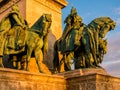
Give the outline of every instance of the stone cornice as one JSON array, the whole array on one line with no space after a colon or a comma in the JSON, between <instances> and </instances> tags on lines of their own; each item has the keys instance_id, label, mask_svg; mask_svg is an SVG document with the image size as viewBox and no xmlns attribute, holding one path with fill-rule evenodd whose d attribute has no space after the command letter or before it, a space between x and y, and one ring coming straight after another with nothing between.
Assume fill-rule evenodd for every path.
<instances>
[{"instance_id":1,"label":"stone cornice","mask_svg":"<svg viewBox=\"0 0 120 90\"><path fill-rule=\"evenodd\" d=\"M4 5L0 7L0 14L4 12L10 8L13 4L19 2L21 0L8 0L8 2L4 4L5 5L1 4ZM68 2L65 0L52 0L54 1L59 4L60 4L63 9L66 5L67 7ZM2 3L2 1L0 2Z\"/></svg>"},{"instance_id":2,"label":"stone cornice","mask_svg":"<svg viewBox=\"0 0 120 90\"><path fill-rule=\"evenodd\" d=\"M64 0L32 0L40 4L45 6L45 7L49 8L54 11L55 11L61 14L60 10L66 6L67 4L68 3ZM64 1L64 2L63 3L63 1Z\"/></svg>"},{"instance_id":3,"label":"stone cornice","mask_svg":"<svg viewBox=\"0 0 120 90\"><path fill-rule=\"evenodd\" d=\"M65 0L53 0L56 2L62 5L62 7L63 9L66 5L67 7L68 2Z\"/></svg>"}]
</instances>

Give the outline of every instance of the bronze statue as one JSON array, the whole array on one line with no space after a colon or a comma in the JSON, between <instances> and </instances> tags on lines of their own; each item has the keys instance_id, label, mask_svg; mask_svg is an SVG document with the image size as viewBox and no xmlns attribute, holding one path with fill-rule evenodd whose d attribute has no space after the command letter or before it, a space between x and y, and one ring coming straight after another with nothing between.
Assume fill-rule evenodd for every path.
<instances>
[{"instance_id":1,"label":"bronze statue","mask_svg":"<svg viewBox=\"0 0 120 90\"><path fill-rule=\"evenodd\" d=\"M54 61L54 67L59 70L56 70L59 72L60 71L60 67L58 68L57 66L62 66L60 65L56 65L60 63L61 65L64 61L65 69L66 71L71 70L71 59L75 58L74 57L74 51L76 48L77 47L81 44L80 43L79 41L82 35L82 32L84 28L84 24L82 22L82 18L78 15L77 14L76 8L72 7L71 12L67 17L65 20L66 25L63 33L61 38L55 42L54 49L54 58L53 63ZM63 54L63 57L61 61L59 61L59 59L57 55L57 51L58 51L62 52L60 53Z\"/></svg>"},{"instance_id":2,"label":"bronze statue","mask_svg":"<svg viewBox=\"0 0 120 90\"><path fill-rule=\"evenodd\" d=\"M0 56L3 56L3 54L5 46L10 49L11 49L11 51L9 51L14 53L14 51L12 51L12 49L16 49L17 51L17 49L25 47L25 42L23 38L26 38L24 37L25 35L24 30L28 27L27 22L23 19L21 15L20 16L19 7L17 5L13 5L12 8L12 9L9 14L6 15L2 20L0 24L0 45L1 43L0 47L1 45L0 50ZM9 50L4 51L9 54L8 51ZM1 67L4 67L2 66L4 65L0 64ZM7 42L7 46L6 44L5 42Z\"/></svg>"},{"instance_id":3,"label":"bronze statue","mask_svg":"<svg viewBox=\"0 0 120 90\"><path fill-rule=\"evenodd\" d=\"M72 51L76 48L74 47L78 45L79 47L80 42L79 44L80 33L82 32L84 24L82 22L82 18L79 16L77 14L76 8L72 7L71 12L67 17L64 22L66 23L66 25L63 33L61 39L61 43L62 41L64 45L62 45L62 46L61 50L62 48L61 53Z\"/></svg>"},{"instance_id":4,"label":"bronze statue","mask_svg":"<svg viewBox=\"0 0 120 90\"><path fill-rule=\"evenodd\" d=\"M116 24L111 18L107 17L101 17L99 18L94 19L90 24L89 24L85 27L83 32L83 36L80 41L81 42L81 46L76 50L75 51L75 69L84 68L96 67L100 67L99 65L103 60L104 53L105 55L107 51L107 42L108 41L104 40L104 38L109 31L114 29Z\"/></svg>"},{"instance_id":5,"label":"bronze statue","mask_svg":"<svg viewBox=\"0 0 120 90\"><path fill-rule=\"evenodd\" d=\"M21 59L24 58L26 59L26 64L25 69L28 70L29 70L29 67L28 67L32 52L34 52L37 65L38 65L39 72L44 72L40 66L40 65L42 62L40 61L41 51L42 50L42 52L46 52L48 47L48 43L47 40L49 29L51 25L52 20L51 19L51 15L49 14L45 14L30 28L28 28L27 22L23 19L22 18L18 13L10 13L4 18L0 24L1 38L0 36L1 42L4 37L4 41L0 43L2 47L0 47L1 52L2 51L0 55L0 66L3 67L2 60L3 55L8 54L6 55L10 55L13 59L20 58L21 56ZM12 11L13 10L19 11L18 5L17 7L16 5L12 7ZM13 60L13 63L17 61ZM23 64L21 65L25 66ZM43 48L43 50L41 49ZM21 62L23 63L25 62ZM10 40L11 39L13 40ZM16 58L13 58L14 57Z\"/></svg>"},{"instance_id":6,"label":"bronze statue","mask_svg":"<svg viewBox=\"0 0 120 90\"><path fill-rule=\"evenodd\" d=\"M66 25L62 36L60 39L55 42L54 47L54 61L53 59L54 71L56 72L60 72L61 64L64 63L65 65L65 71L67 71L71 70L71 60L73 60L75 64L75 69L84 68L93 68L100 67L99 65L103 60L104 53L105 55L107 51L107 40L104 40L105 35L111 30L112 30L115 28L116 24L111 18L107 17L102 17L94 19L90 24L86 25L82 23L82 21L81 17L77 15L77 13L76 9L72 7L71 12L65 20ZM60 61L59 58L58 51L60 51L63 55L63 57Z\"/></svg>"}]
</instances>

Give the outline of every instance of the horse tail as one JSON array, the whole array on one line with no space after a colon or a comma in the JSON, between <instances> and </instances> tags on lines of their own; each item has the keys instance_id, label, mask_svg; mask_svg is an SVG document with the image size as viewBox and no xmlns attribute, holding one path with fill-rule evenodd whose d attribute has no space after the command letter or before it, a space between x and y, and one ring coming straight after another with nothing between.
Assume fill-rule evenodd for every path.
<instances>
[{"instance_id":1,"label":"horse tail","mask_svg":"<svg viewBox=\"0 0 120 90\"><path fill-rule=\"evenodd\" d=\"M57 40L54 45L54 49L53 58L53 64L54 72L59 72L60 71L59 66L60 62L59 64L59 57L58 48L57 43L58 45L58 40Z\"/></svg>"}]
</instances>

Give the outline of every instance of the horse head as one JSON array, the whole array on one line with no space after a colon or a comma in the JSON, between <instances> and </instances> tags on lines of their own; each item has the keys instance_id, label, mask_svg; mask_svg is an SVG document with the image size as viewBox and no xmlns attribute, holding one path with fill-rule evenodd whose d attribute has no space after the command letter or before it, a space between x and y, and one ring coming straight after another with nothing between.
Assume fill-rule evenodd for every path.
<instances>
[{"instance_id":1,"label":"horse head","mask_svg":"<svg viewBox=\"0 0 120 90\"><path fill-rule=\"evenodd\" d=\"M43 36L43 37L47 35L49 32L50 27L52 22L51 15L52 14L43 14L35 23L35 24L30 28L41 36L39 37Z\"/></svg>"},{"instance_id":2,"label":"horse head","mask_svg":"<svg viewBox=\"0 0 120 90\"><path fill-rule=\"evenodd\" d=\"M51 15L52 14L45 14L41 17L43 17L42 20L43 18L42 22L43 20L43 28L44 26L43 31L43 36L46 36L48 33L52 22Z\"/></svg>"},{"instance_id":3,"label":"horse head","mask_svg":"<svg viewBox=\"0 0 120 90\"><path fill-rule=\"evenodd\" d=\"M99 32L99 37L104 38L109 31L114 30L114 29L116 25L116 24L111 18L107 17L99 17L101 18L97 18L93 21L96 25Z\"/></svg>"}]
</instances>

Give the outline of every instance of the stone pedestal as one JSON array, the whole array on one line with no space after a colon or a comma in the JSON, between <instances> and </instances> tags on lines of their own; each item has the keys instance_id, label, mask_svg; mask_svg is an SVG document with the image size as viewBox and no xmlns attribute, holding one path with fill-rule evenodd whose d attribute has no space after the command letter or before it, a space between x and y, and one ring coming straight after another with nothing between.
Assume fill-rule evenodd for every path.
<instances>
[{"instance_id":1,"label":"stone pedestal","mask_svg":"<svg viewBox=\"0 0 120 90\"><path fill-rule=\"evenodd\" d=\"M15 70L11 69L6 69L0 68L0 90L66 90L66 80L63 78L65 77L53 75L49 75L37 73L32 73L24 71Z\"/></svg>"},{"instance_id":2,"label":"stone pedestal","mask_svg":"<svg viewBox=\"0 0 120 90\"><path fill-rule=\"evenodd\" d=\"M64 72L57 74L60 76L64 76L66 78L70 78L79 76L78 77L80 76L94 74L99 74L108 75L108 74L105 69L101 68L86 68L84 69L79 69L70 71Z\"/></svg>"},{"instance_id":3,"label":"stone pedestal","mask_svg":"<svg viewBox=\"0 0 120 90\"><path fill-rule=\"evenodd\" d=\"M65 79L67 80L67 90L120 90L120 78L115 77L107 75L97 74L98 73L94 74L80 76L78 77L79 76L70 78Z\"/></svg>"},{"instance_id":4,"label":"stone pedestal","mask_svg":"<svg viewBox=\"0 0 120 90\"><path fill-rule=\"evenodd\" d=\"M100 68L91 68L89 69L82 69L66 72L65 72L58 74L60 76L64 76L66 80L67 90L120 90L120 78L114 77L109 75L104 69Z\"/></svg>"},{"instance_id":5,"label":"stone pedestal","mask_svg":"<svg viewBox=\"0 0 120 90\"><path fill-rule=\"evenodd\" d=\"M115 77L107 75L98 74L96 73L97 74L92 74L80 76L69 78L66 79L67 83L67 90L120 90L120 78Z\"/></svg>"},{"instance_id":6,"label":"stone pedestal","mask_svg":"<svg viewBox=\"0 0 120 90\"><path fill-rule=\"evenodd\" d=\"M80 70L70 71L69 72L61 73L57 75L50 75L37 73L33 73L25 71L16 70L10 69L6 69L0 68L0 90L120 90L120 78L115 77L108 75L103 69L103 73L102 70L98 69L97 70L93 69L93 71L89 69L83 70L84 71ZM93 72L94 70L95 72L95 73ZM99 71L100 73L97 72Z\"/></svg>"}]
</instances>

